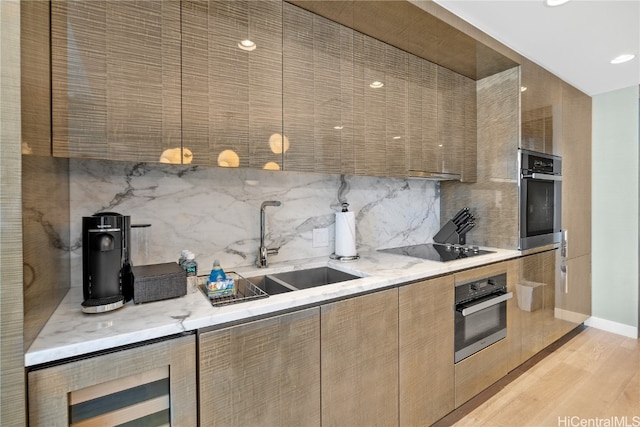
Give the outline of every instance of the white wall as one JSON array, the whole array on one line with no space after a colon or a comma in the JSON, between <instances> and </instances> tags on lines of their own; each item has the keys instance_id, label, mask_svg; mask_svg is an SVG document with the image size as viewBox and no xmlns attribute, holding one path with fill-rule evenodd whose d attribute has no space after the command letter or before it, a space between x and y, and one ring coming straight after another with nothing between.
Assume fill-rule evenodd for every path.
<instances>
[{"instance_id":1,"label":"white wall","mask_svg":"<svg viewBox=\"0 0 640 427\"><path fill-rule=\"evenodd\" d=\"M592 216L592 314L595 319L611 322L613 329L634 330L637 337L639 314L639 272L638 268L639 246L639 128L639 87L633 87L593 96L593 154L592 167L593 173Z\"/></svg>"}]
</instances>

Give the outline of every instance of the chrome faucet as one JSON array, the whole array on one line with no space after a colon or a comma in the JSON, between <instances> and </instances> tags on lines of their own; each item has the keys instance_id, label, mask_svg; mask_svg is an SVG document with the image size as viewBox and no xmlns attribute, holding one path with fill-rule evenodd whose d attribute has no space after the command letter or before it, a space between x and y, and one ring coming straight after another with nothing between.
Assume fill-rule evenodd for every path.
<instances>
[{"instance_id":1,"label":"chrome faucet","mask_svg":"<svg viewBox=\"0 0 640 427\"><path fill-rule=\"evenodd\" d=\"M277 207L281 205L281 201L265 201L261 204L260 213L260 244L257 263L257 267L263 268L268 266L268 255L277 255L280 248L267 248L264 241L265 239L265 208L268 206L272 206Z\"/></svg>"}]
</instances>

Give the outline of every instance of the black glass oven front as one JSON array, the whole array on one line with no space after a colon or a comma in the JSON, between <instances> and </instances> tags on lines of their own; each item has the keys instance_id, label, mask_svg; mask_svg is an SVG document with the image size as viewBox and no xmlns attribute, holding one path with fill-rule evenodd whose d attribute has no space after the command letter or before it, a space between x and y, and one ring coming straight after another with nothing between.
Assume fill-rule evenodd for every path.
<instances>
[{"instance_id":1,"label":"black glass oven front","mask_svg":"<svg viewBox=\"0 0 640 427\"><path fill-rule=\"evenodd\" d=\"M561 159L557 156L541 153L532 152L528 150L520 150L520 177L519 181L520 205L520 232L519 249L523 250L539 246L561 242L561 206L562 188Z\"/></svg>"}]
</instances>

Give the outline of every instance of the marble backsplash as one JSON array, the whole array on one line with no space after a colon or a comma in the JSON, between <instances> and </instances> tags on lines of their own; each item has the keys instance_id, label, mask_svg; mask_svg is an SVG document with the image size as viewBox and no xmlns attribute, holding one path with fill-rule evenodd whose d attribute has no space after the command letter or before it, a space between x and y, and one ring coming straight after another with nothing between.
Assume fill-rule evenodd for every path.
<instances>
[{"instance_id":1,"label":"marble backsplash","mask_svg":"<svg viewBox=\"0 0 640 427\"><path fill-rule=\"evenodd\" d=\"M208 271L214 259L219 259L224 269L255 264L260 234L260 204L266 200L280 200L281 207L268 207L266 211L266 246L280 248L279 254L270 256L271 263L331 255L334 251L334 214L338 209L338 192L341 183L339 175L276 172L246 169L232 169L71 159L70 164L70 195L71 277L72 286L82 286L82 258L81 245L82 217L98 212L111 211L131 216L131 224L152 224L146 229L134 229L132 247L144 241L142 233L147 233L147 256L133 261L137 264L149 264L175 261L183 248L195 252L201 271ZM342 193L356 217L357 247L358 251L429 242L440 227L440 187L437 182L417 179L410 180L370 177L346 176L347 189ZM313 229L328 229L330 243L325 247L312 247ZM136 255L140 246L133 248Z\"/></svg>"}]
</instances>

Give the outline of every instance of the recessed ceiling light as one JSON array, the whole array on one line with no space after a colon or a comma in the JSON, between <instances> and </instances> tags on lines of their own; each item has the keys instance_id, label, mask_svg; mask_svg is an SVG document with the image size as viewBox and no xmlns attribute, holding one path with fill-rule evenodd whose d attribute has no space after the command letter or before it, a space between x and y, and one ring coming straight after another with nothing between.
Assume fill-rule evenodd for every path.
<instances>
[{"instance_id":1,"label":"recessed ceiling light","mask_svg":"<svg viewBox=\"0 0 640 427\"><path fill-rule=\"evenodd\" d=\"M525 86L521 86L521 92L525 92L528 88Z\"/></svg>"},{"instance_id":2,"label":"recessed ceiling light","mask_svg":"<svg viewBox=\"0 0 640 427\"><path fill-rule=\"evenodd\" d=\"M546 5L553 7L555 6L559 6L571 0L545 0Z\"/></svg>"},{"instance_id":3,"label":"recessed ceiling light","mask_svg":"<svg viewBox=\"0 0 640 427\"><path fill-rule=\"evenodd\" d=\"M384 85L384 83L379 81L375 81L370 84L370 87L375 89L380 88L382 88Z\"/></svg>"},{"instance_id":4,"label":"recessed ceiling light","mask_svg":"<svg viewBox=\"0 0 640 427\"><path fill-rule=\"evenodd\" d=\"M610 61L611 64L619 64L627 62L635 58L635 55L631 54L623 54L618 56Z\"/></svg>"},{"instance_id":5,"label":"recessed ceiling light","mask_svg":"<svg viewBox=\"0 0 640 427\"><path fill-rule=\"evenodd\" d=\"M341 130L345 127L341 125L337 125L333 127L335 128L333 129L337 130Z\"/></svg>"},{"instance_id":6,"label":"recessed ceiling light","mask_svg":"<svg viewBox=\"0 0 640 427\"><path fill-rule=\"evenodd\" d=\"M250 51L252 51L256 49L256 44L252 41L248 39L246 39L239 42L238 43L238 47L243 50Z\"/></svg>"},{"instance_id":7,"label":"recessed ceiling light","mask_svg":"<svg viewBox=\"0 0 640 427\"><path fill-rule=\"evenodd\" d=\"M402 138L401 136L394 136L393 138L394 140L398 140Z\"/></svg>"}]
</instances>

